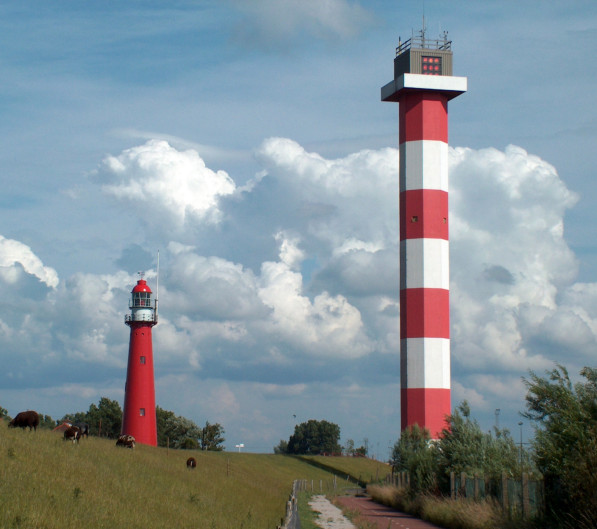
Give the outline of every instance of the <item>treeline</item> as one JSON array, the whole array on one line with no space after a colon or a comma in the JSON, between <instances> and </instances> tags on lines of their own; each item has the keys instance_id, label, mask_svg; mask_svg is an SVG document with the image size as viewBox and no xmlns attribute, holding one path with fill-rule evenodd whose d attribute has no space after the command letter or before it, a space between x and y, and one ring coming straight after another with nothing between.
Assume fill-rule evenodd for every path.
<instances>
[{"instance_id":1,"label":"treeline","mask_svg":"<svg viewBox=\"0 0 597 529\"><path fill-rule=\"evenodd\" d=\"M200 427L191 420L157 406L156 411L158 446L180 449L197 449L215 451L224 450L225 430L219 423L212 424L206 421L205 426ZM102 397L97 405L92 403L87 412L76 412L67 414L57 421L50 416L40 414L40 428L52 429L64 422L88 423L90 435L117 439L121 432L122 418L123 413L120 405L117 401ZM0 406L0 418L11 419L5 409Z\"/></svg>"},{"instance_id":2,"label":"treeline","mask_svg":"<svg viewBox=\"0 0 597 529\"><path fill-rule=\"evenodd\" d=\"M289 437L288 441L281 440L279 444L274 447L274 453L279 454L310 455L317 455L321 454L334 455L341 455L342 453L352 456L366 456L368 451L367 446L367 441L362 447L355 448L353 439L347 440L347 446L343 448L340 444L340 428L337 424L326 421L310 420L295 426L294 433Z\"/></svg>"},{"instance_id":3,"label":"treeline","mask_svg":"<svg viewBox=\"0 0 597 529\"><path fill-rule=\"evenodd\" d=\"M594 529L597 524L597 369L586 367L581 370L581 381L573 383L565 367L558 365L543 377L532 372L523 381L527 387L526 404L527 410L521 415L535 423L536 432L528 450L517 444L507 429L494 428L494 432L483 432L475 420L471 419L469 405L464 401L448 419L448 426L437 441L430 442L428 432L415 426L404 431L393 449L392 462L394 470L410 472L410 494L414 496L432 493L447 494L450 473L486 476L499 476L504 473L519 480L523 472L543 479L545 494L545 510L541 520L529 522L545 529Z\"/></svg>"}]
</instances>

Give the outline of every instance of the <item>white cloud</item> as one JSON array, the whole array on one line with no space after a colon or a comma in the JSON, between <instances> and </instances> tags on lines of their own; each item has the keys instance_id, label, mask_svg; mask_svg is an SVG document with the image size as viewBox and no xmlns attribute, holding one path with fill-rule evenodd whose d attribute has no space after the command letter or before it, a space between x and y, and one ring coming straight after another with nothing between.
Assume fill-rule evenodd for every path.
<instances>
[{"instance_id":1,"label":"white cloud","mask_svg":"<svg viewBox=\"0 0 597 529\"><path fill-rule=\"evenodd\" d=\"M328 355L348 358L361 356L371 351L371 345L365 335L360 313L343 295L331 296L325 291L315 296L313 301L303 295L302 275L292 270L286 262L264 262L261 271L261 286L259 292L260 297L265 304L273 309L271 320L264 323L269 332L283 336L309 355ZM291 242L286 240L281 240L281 254L285 255Z\"/></svg>"},{"instance_id":2,"label":"white cloud","mask_svg":"<svg viewBox=\"0 0 597 529\"><path fill-rule=\"evenodd\" d=\"M474 150L459 148L450 151L451 175L450 215L451 231L451 294L453 353L461 368L481 369L490 365L516 370L548 368L552 352L537 347L536 339L542 334L542 320L560 311L560 297L570 285L577 273L577 261L563 237L564 214L577 200L576 195L567 189L552 166L518 147L510 146L503 152L493 149Z\"/></svg>"},{"instance_id":3,"label":"white cloud","mask_svg":"<svg viewBox=\"0 0 597 529\"><path fill-rule=\"evenodd\" d=\"M21 267L26 273L34 276L51 288L56 288L59 282L58 274L53 268L44 266L42 261L35 254L30 247L18 241L12 239L8 239L0 235L0 276L8 283L14 284L18 281L21 275Z\"/></svg>"},{"instance_id":4,"label":"white cloud","mask_svg":"<svg viewBox=\"0 0 597 529\"><path fill-rule=\"evenodd\" d=\"M263 170L253 184L232 201L221 201L217 185L211 189L212 202L201 212L187 212L179 225L173 200L156 192L138 194L141 216L160 210L178 229L155 234L152 224L140 226L139 240L152 235L163 249L160 283L160 321L153 334L157 376L161 389L185 382L192 386L184 393L189 411L201 401L201 415L212 421L244 421L248 404L240 397L243 390L258 393L252 401L272 413L276 402L311 392L316 384L342 385L348 408L354 396L368 391L381 380L399 382L398 149L366 150L333 160L308 151L292 140L275 138L264 141L256 154ZM597 341L597 283L576 284L577 263L564 238L563 217L576 200L551 165L515 146L503 150L451 149L451 309L454 403L465 398L476 408L490 411L496 399L530 369L541 371L564 359L572 371L592 360ZM39 298L20 296L18 310L0 310L0 338L5 346L3 361L25 348L28 358L8 362L3 381L13 385L22 383L27 361L41 366L34 385L53 385L40 379L45 372L57 372L55 387L69 388L68 374L59 371L67 361L88 395L114 377L124 377L129 335L122 318L136 277L122 271L112 274L77 273ZM166 144L152 142L108 159L112 169L104 171L101 182L121 198L127 186L140 186L144 178L164 184L174 167L201 166L197 154L177 152ZM28 264L30 276L54 284L40 260L26 260L28 248L13 241L12 254L5 250L4 262L24 275ZM195 239L191 219L198 220L226 219L226 223L206 224L202 236ZM250 410L266 431L276 432L262 408ZM220 183L217 174L204 166L203 172ZM241 430L250 439L250 427L243 423ZM390 409L380 411L380 416L391 416ZM173 403L177 413L189 413ZM12 292L6 282L2 292Z\"/></svg>"},{"instance_id":5,"label":"white cloud","mask_svg":"<svg viewBox=\"0 0 597 529\"><path fill-rule=\"evenodd\" d=\"M221 220L220 198L233 194L235 190L235 184L225 171L214 171L206 167L204 162L195 150L177 151L165 141L151 140L143 145L127 149L117 156L107 156L93 176L100 183L103 192L128 206L138 218L152 225L166 224L166 229L170 226L179 230L195 222L217 223Z\"/></svg>"}]
</instances>

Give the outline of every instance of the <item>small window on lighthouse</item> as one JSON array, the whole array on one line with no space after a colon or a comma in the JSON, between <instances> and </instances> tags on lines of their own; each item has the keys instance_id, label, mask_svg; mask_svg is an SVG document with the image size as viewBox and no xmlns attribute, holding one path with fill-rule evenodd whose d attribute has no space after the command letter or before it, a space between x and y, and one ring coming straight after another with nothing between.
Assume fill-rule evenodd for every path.
<instances>
[{"instance_id":1,"label":"small window on lighthouse","mask_svg":"<svg viewBox=\"0 0 597 529\"><path fill-rule=\"evenodd\" d=\"M145 408L140 408L140 416L145 416Z\"/></svg>"},{"instance_id":2,"label":"small window on lighthouse","mask_svg":"<svg viewBox=\"0 0 597 529\"><path fill-rule=\"evenodd\" d=\"M146 357L144 356L140 356L140 364L145 364L146 362Z\"/></svg>"}]
</instances>

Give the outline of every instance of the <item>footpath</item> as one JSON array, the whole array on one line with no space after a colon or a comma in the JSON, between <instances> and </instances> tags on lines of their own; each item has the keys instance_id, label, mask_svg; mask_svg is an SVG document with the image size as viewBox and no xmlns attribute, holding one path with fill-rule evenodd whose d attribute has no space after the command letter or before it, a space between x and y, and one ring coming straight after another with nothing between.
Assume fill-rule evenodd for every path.
<instances>
[{"instance_id":1,"label":"footpath","mask_svg":"<svg viewBox=\"0 0 597 529\"><path fill-rule=\"evenodd\" d=\"M442 529L438 526L408 514L400 512L374 502L369 497L345 496L337 497L337 503L347 510L359 512L361 518L372 524L379 529ZM317 522L323 529L354 529L354 525L344 518L349 525L321 525ZM317 511L322 512L318 507L312 509Z\"/></svg>"}]
</instances>

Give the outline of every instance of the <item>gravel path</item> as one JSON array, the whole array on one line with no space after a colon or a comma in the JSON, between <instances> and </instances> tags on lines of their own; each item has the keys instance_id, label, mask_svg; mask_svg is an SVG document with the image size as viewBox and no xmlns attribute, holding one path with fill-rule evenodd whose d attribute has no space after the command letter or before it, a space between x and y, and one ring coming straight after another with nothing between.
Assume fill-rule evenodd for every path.
<instances>
[{"instance_id":1,"label":"gravel path","mask_svg":"<svg viewBox=\"0 0 597 529\"><path fill-rule=\"evenodd\" d=\"M312 510L320 513L318 517L315 521L316 524L324 529L356 529L354 525L341 513L343 512L328 501L323 495L316 495L308 502Z\"/></svg>"}]
</instances>

